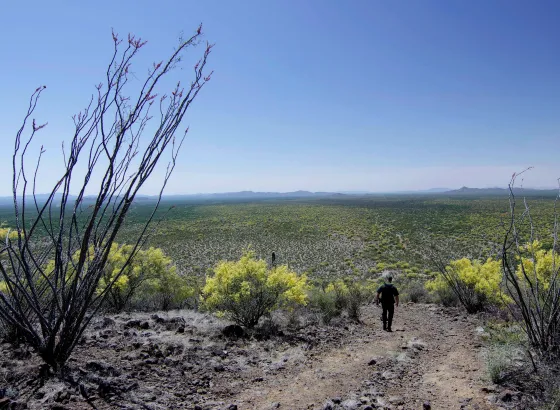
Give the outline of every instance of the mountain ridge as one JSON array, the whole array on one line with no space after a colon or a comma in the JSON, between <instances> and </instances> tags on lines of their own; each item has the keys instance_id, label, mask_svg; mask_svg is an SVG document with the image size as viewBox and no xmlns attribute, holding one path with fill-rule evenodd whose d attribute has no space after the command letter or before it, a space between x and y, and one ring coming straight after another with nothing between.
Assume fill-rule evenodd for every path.
<instances>
[{"instance_id":1,"label":"mountain ridge","mask_svg":"<svg viewBox=\"0 0 560 410\"><path fill-rule=\"evenodd\" d=\"M162 200L216 199L279 199L284 198L288 199L307 198L359 197L386 195L425 195L462 197L487 196L506 196L510 193L509 188L494 187L488 188L473 188L464 186L458 189L436 188L421 190L391 191L380 192L364 191L315 191L300 190L284 192L266 191L253 191L249 190L215 193L175 194L163 195ZM558 196L558 189L524 188L514 188L512 192L516 195L535 196ZM136 195L136 201L148 201L157 199L157 195ZM13 196L0 196L0 205L8 205L13 204ZM49 194L36 194L39 203L43 203L48 198ZM33 204L33 196L28 195L24 198L29 205ZM94 200L95 196L89 195L84 197L84 203ZM56 194L54 203L60 203L61 194ZM72 202L76 197L70 194L69 198Z\"/></svg>"}]
</instances>

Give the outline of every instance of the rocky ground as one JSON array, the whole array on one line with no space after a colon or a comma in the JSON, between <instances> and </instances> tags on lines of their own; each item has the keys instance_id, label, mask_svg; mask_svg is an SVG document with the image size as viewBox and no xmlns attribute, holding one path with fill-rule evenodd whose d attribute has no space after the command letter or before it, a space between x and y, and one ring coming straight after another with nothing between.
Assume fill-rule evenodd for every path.
<instances>
[{"instance_id":1,"label":"rocky ground","mask_svg":"<svg viewBox=\"0 0 560 410\"><path fill-rule=\"evenodd\" d=\"M187 311L151 314L127 314L99 318L74 353L63 378L41 377L41 364L31 351L6 344L0 345L0 408L59 409L323 409L470 409L531 408L517 391L500 389L487 381L482 353L484 344L479 335L477 317L468 317L457 310L422 304L405 304L397 308L393 334L382 331L379 318L380 309L374 306L364 308L362 324L342 319L330 326L301 322L298 330L270 325L248 336L224 335L222 331L227 323L208 315Z\"/></svg>"}]
</instances>

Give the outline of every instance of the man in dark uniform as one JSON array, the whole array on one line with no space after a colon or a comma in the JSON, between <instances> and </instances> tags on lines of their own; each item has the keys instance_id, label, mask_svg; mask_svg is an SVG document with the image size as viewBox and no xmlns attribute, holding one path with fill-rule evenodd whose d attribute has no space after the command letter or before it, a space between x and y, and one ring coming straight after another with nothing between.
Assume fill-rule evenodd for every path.
<instances>
[{"instance_id":1,"label":"man in dark uniform","mask_svg":"<svg viewBox=\"0 0 560 410\"><path fill-rule=\"evenodd\" d=\"M395 303L397 307L399 303L399 293L396 287L392 283L392 277L388 276L385 283L377 290L377 296L376 300L377 304L381 301L383 311L382 316L383 325L383 329L389 332L393 332L392 331L391 327L394 313Z\"/></svg>"}]
</instances>

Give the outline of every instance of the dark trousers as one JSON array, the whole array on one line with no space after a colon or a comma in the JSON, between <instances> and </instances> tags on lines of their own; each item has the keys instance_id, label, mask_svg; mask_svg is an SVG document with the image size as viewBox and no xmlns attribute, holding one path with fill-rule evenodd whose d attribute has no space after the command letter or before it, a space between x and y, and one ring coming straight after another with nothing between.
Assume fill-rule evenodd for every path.
<instances>
[{"instance_id":1,"label":"dark trousers","mask_svg":"<svg viewBox=\"0 0 560 410\"><path fill-rule=\"evenodd\" d=\"M383 329L391 329L394 312L394 304L390 304L384 305L382 303L382 310L383 308L382 317L383 325Z\"/></svg>"}]
</instances>

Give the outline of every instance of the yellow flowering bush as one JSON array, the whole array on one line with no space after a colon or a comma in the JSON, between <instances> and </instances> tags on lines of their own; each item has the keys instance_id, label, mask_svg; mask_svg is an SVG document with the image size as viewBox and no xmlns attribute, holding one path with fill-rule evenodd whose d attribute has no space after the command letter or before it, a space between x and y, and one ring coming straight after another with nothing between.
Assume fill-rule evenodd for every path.
<instances>
[{"instance_id":1,"label":"yellow flowering bush","mask_svg":"<svg viewBox=\"0 0 560 410\"><path fill-rule=\"evenodd\" d=\"M146 302L149 298L155 303L155 307L166 310L179 303L191 295L193 291L187 284L185 279L178 274L171 260L161 249L151 247L146 250L138 251L129 265L122 271L124 265L132 252L134 246L113 244L107 262L104 272L98 287L98 292L101 292L114 281L114 285L109 288L106 303L111 310L120 311L127 307L134 298L139 303Z\"/></svg>"},{"instance_id":2,"label":"yellow flowering bush","mask_svg":"<svg viewBox=\"0 0 560 410\"><path fill-rule=\"evenodd\" d=\"M130 307L133 302L137 305L144 305L151 304L150 308L156 308L166 310L179 304L192 295L193 289L187 284L186 279L179 275L171 260L161 249L151 247L145 250L139 250L129 264L123 269L133 250L133 245L120 245L113 242L107 261L97 288L97 295L107 291L107 296L105 300L105 308L112 311L121 311ZM51 259L45 270L48 275L52 275L55 267L54 263ZM67 281L71 280L74 272L70 270L66 273ZM79 253L75 253L72 258L77 262L79 257ZM89 254L93 254L92 247Z\"/></svg>"},{"instance_id":3,"label":"yellow flowering bush","mask_svg":"<svg viewBox=\"0 0 560 410\"><path fill-rule=\"evenodd\" d=\"M502 265L500 260L489 259L484 263L463 258L452 262L446 267L445 272L438 273L434 279L426 283L425 288L436 295L448 294L451 290L463 305L471 312L484 309L487 304L491 304L501 307L514 301L502 286ZM548 291L555 276L560 268L560 255L550 250L543 249L543 245L539 240L519 247L519 253L516 257L515 273L520 289L538 289L543 292Z\"/></svg>"},{"instance_id":4,"label":"yellow flowering bush","mask_svg":"<svg viewBox=\"0 0 560 410\"><path fill-rule=\"evenodd\" d=\"M426 289L434 293L443 293L450 288L469 312L474 312L482 310L489 304L500 306L511 302L511 298L503 291L501 284L502 280L501 265L500 261L489 259L483 263L479 261L464 258L453 261L446 267L445 272L440 272L433 280L426 282Z\"/></svg>"},{"instance_id":5,"label":"yellow flowering bush","mask_svg":"<svg viewBox=\"0 0 560 410\"><path fill-rule=\"evenodd\" d=\"M526 284L529 279L534 285L537 281L544 291L547 291L550 287L551 280L553 279L553 275L557 273L560 267L560 256L558 253L543 249L541 241L535 241L520 248L521 255L526 255L516 257L520 262L516 273L521 282ZM522 272L525 271L527 278Z\"/></svg>"},{"instance_id":6,"label":"yellow flowering bush","mask_svg":"<svg viewBox=\"0 0 560 410\"><path fill-rule=\"evenodd\" d=\"M8 236L8 238L13 240L18 238L18 234L17 231L14 230L6 227L0 227L0 241L4 241Z\"/></svg>"},{"instance_id":7,"label":"yellow flowering bush","mask_svg":"<svg viewBox=\"0 0 560 410\"><path fill-rule=\"evenodd\" d=\"M248 249L239 261L223 261L219 263L208 278L202 291L205 307L210 310L218 312L236 322L249 328L254 327L262 316L277 308L296 304L303 305L307 304L307 292L308 288L307 277L289 270L287 266L283 265L268 269L266 261L256 259L254 252Z\"/></svg>"}]
</instances>

